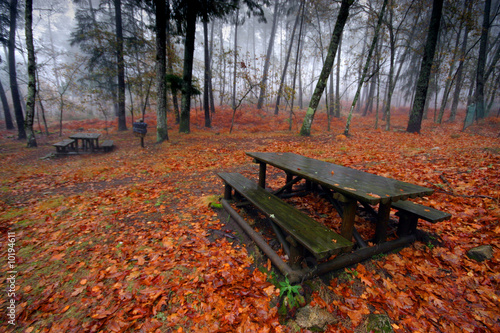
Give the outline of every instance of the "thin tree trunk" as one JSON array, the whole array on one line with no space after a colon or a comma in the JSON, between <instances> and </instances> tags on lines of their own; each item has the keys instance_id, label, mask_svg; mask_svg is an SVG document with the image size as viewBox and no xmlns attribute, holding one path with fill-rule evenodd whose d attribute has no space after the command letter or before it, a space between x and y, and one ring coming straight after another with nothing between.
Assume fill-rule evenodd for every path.
<instances>
[{"instance_id":1,"label":"thin tree trunk","mask_svg":"<svg viewBox=\"0 0 500 333\"><path fill-rule=\"evenodd\" d=\"M33 0L25 0L25 22L26 44L28 55L28 90L27 103L25 127L27 138L27 147L37 147L37 143L33 127L34 121L36 90L36 63L34 46L33 41L32 18Z\"/></svg>"},{"instance_id":2,"label":"thin tree trunk","mask_svg":"<svg viewBox=\"0 0 500 333\"><path fill-rule=\"evenodd\" d=\"M491 0L485 0L482 29L478 59L476 77L476 87L475 94L474 98L476 107L476 118L481 119L485 117L484 89L486 81L485 76L486 61L487 59L488 37L490 25L490 17Z\"/></svg>"},{"instance_id":3,"label":"thin tree trunk","mask_svg":"<svg viewBox=\"0 0 500 333\"><path fill-rule=\"evenodd\" d=\"M204 46L204 85L203 100L203 104L205 120L205 127L210 128L211 126L211 117L209 99L209 91L211 78L210 75L210 58L209 54L208 31L208 16L205 10L203 14L203 24Z\"/></svg>"},{"instance_id":4,"label":"thin tree trunk","mask_svg":"<svg viewBox=\"0 0 500 333\"><path fill-rule=\"evenodd\" d=\"M165 1L158 1L155 8L156 42L156 70L157 102L157 133L156 142L159 143L169 139L168 135L167 116L167 103L166 68L167 49L166 48L166 26L167 22L164 18L167 10Z\"/></svg>"},{"instance_id":5,"label":"thin tree trunk","mask_svg":"<svg viewBox=\"0 0 500 333\"><path fill-rule=\"evenodd\" d=\"M363 70L361 75L359 84L353 101L350 110L347 120L345 129L344 130L344 135L348 136L349 132L350 122L351 122L353 111L356 105L357 99L359 98L362 86L364 81L367 74L373 52L377 44L378 36L381 26L388 0L384 0L378 19L378 22L375 30L374 37L371 44Z\"/></svg>"},{"instance_id":6,"label":"thin tree trunk","mask_svg":"<svg viewBox=\"0 0 500 333\"><path fill-rule=\"evenodd\" d=\"M278 91L275 109L274 113L276 116L279 112L279 108L281 96L283 89L285 79L289 61L292 49L294 38L297 26L298 26L299 19L300 17L301 9L304 5L304 1L301 1L299 8L293 28L289 46L285 61L285 62L282 74Z\"/></svg>"},{"instance_id":7,"label":"thin tree trunk","mask_svg":"<svg viewBox=\"0 0 500 333\"><path fill-rule=\"evenodd\" d=\"M125 97L125 68L123 48L123 34L121 14L121 0L114 0L115 8L116 34L117 50L117 60L118 82L118 130L123 131L127 130L126 120Z\"/></svg>"},{"instance_id":8,"label":"thin tree trunk","mask_svg":"<svg viewBox=\"0 0 500 333\"><path fill-rule=\"evenodd\" d=\"M190 113L192 90L192 75L194 55L194 49L196 26L196 8L192 8L192 6L188 6L187 14L186 18L187 22L184 52L183 81L182 102L180 118L179 131L181 133L190 133Z\"/></svg>"},{"instance_id":9,"label":"thin tree trunk","mask_svg":"<svg viewBox=\"0 0 500 333\"><path fill-rule=\"evenodd\" d=\"M264 65L262 80L260 87L259 97L257 104L257 109L262 109L267 90L267 84L270 62L273 50L276 31L279 5L279 0L275 0L273 19L270 37L266 54Z\"/></svg>"},{"instance_id":10,"label":"thin tree trunk","mask_svg":"<svg viewBox=\"0 0 500 333\"><path fill-rule=\"evenodd\" d=\"M236 106L236 84L237 64L237 59L238 33L239 13L239 7L236 12L235 26L234 29L234 54L233 73L233 77L232 104L233 110Z\"/></svg>"},{"instance_id":11,"label":"thin tree trunk","mask_svg":"<svg viewBox=\"0 0 500 333\"><path fill-rule=\"evenodd\" d=\"M412 133L420 133L425 101L426 100L432 65L438 37L443 5L444 0L434 0L429 29L425 46L424 53L417 85L412 109L406 131Z\"/></svg>"},{"instance_id":12,"label":"thin tree trunk","mask_svg":"<svg viewBox=\"0 0 500 333\"><path fill-rule=\"evenodd\" d=\"M26 135L24 123L24 119L22 107L18 88L16 66L15 54L16 50L15 42L16 28L17 12L17 8L18 0L10 0L10 26L8 46L8 58L9 72L11 92L14 109L18 131L18 139L22 140L26 139Z\"/></svg>"},{"instance_id":13,"label":"thin tree trunk","mask_svg":"<svg viewBox=\"0 0 500 333\"><path fill-rule=\"evenodd\" d=\"M467 47L468 38L469 32L469 26L470 25L466 24L462 46L459 57L460 59L456 75L456 82L452 104L450 114L449 121L454 122L456 118L456 115L460 98L460 94L462 89L463 81L463 70L465 62L465 58ZM466 0L464 3L464 11L468 12L472 4L472 1Z\"/></svg>"},{"instance_id":14,"label":"thin tree trunk","mask_svg":"<svg viewBox=\"0 0 500 333\"><path fill-rule=\"evenodd\" d=\"M293 80L292 87L292 98L290 111L289 124L289 130L290 132L292 128L293 114L293 110L295 93L297 70L299 59L299 54L301 46L301 38L303 29L304 17L305 5L302 6L302 11L300 15L301 16L301 20L298 37L296 54L295 65Z\"/></svg>"},{"instance_id":15,"label":"thin tree trunk","mask_svg":"<svg viewBox=\"0 0 500 333\"><path fill-rule=\"evenodd\" d=\"M342 37L340 37L339 42L336 63L336 80L335 101L335 116L336 118L340 118L340 110L341 106L340 101L340 70L342 42Z\"/></svg>"},{"instance_id":16,"label":"thin tree trunk","mask_svg":"<svg viewBox=\"0 0 500 333\"><path fill-rule=\"evenodd\" d=\"M343 30L349 15L349 7L353 4L354 0L342 0L341 5L328 50L327 56L315 89L305 116L301 130L299 135L305 136L309 136L311 131L312 124L316 110L324 90L326 86L328 77L331 71L339 45Z\"/></svg>"},{"instance_id":17,"label":"thin tree trunk","mask_svg":"<svg viewBox=\"0 0 500 333\"><path fill-rule=\"evenodd\" d=\"M208 90L209 88L209 94L210 108L213 115L215 113L215 109L214 96L212 82L213 75L212 74L213 45L214 37L214 27L215 23L213 22L212 21L211 28L210 46L209 55L209 60L210 58L209 67L209 74L210 80L208 81L209 85Z\"/></svg>"},{"instance_id":18,"label":"thin tree trunk","mask_svg":"<svg viewBox=\"0 0 500 333\"><path fill-rule=\"evenodd\" d=\"M0 80L0 99L1 99L4 112L4 116L6 124L6 129L8 130L12 130L14 129L14 125L12 119L11 112L10 114L10 109L6 95L2 84Z\"/></svg>"}]
</instances>

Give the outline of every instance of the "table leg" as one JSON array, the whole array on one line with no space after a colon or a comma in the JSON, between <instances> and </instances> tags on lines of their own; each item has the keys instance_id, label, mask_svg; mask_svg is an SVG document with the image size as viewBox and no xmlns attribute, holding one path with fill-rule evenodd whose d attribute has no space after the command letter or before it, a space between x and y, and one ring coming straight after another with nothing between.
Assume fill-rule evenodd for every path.
<instances>
[{"instance_id":1,"label":"table leg","mask_svg":"<svg viewBox=\"0 0 500 333\"><path fill-rule=\"evenodd\" d=\"M378 211L376 228L375 235L375 241L378 243L382 243L386 241L387 237L387 233L388 223L390 215L391 203L389 202L384 204L380 202Z\"/></svg>"},{"instance_id":2,"label":"table leg","mask_svg":"<svg viewBox=\"0 0 500 333\"><path fill-rule=\"evenodd\" d=\"M341 234L346 240L352 241L354 225L356 209L357 209L357 200L350 198L346 200L342 218Z\"/></svg>"},{"instance_id":3,"label":"table leg","mask_svg":"<svg viewBox=\"0 0 500 333\"><path fill-rule=\"evenodd\" d=\"M267 163L259 162L259 186L263 188L265 188L266 178L266 164Z\"/></svg>"}]
</instances>

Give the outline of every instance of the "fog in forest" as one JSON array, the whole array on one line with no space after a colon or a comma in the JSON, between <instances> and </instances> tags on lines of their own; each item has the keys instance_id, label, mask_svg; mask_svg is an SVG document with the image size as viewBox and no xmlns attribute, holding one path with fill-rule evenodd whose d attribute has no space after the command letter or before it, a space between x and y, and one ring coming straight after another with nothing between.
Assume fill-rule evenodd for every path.
<instances>
[{"instance_id":1,"label":"fog in forest","mask_svg":"<svg viewBox=\"0 0 500 333\"><path fill-rule=\"evenodd\" d=\"M165 13L159 21L168 21L166 34L168 91L167 108L169 113L176 107L173 103L174 94L180 109L182 89L172 90L172 76L184 81L186 28L189 15L196 15L195 45L192 72L193 90L190 107L202 107L204 96L209 91L212 107L241 104L254 105L271 113L290 109L307 109L324 68L341 5L341 1L257 1L207 1L206 14L202 2L192 1L192 9L178 1L167 1ZM119 83L117 65L117 7L121 15L125 93L125 115L140 117L142 112L156 112L157 101L155 7L151 1L35 0L33 4L33 27L37 88L35 112L44 112L48 119L114 118L119 111ZM413 105L426 42L428 38L433 5L431 1L379 1L350 1L349 13L338 44L330 74L317 109L338 117L347 115L359 88L354 114L375 114L384 120L393 112L407 112ZM480 118L490 115L496 116L498 111L500 37L499 0L443 1L439 28L425 102L424 114L429 113L436 122L451 121L468 106L476 103L480 83L485 112ZM15 67L24 112L26 108L28 73L24 12L24 1L18 1L17 8ZM2 42L0 72L3 93L13 118L8 41L11 28L9 16L12 1L2 0ZM485 11L490 19L485 37ZM480 47L486 37L484 52Z\"/></svg>"}]
</instances>

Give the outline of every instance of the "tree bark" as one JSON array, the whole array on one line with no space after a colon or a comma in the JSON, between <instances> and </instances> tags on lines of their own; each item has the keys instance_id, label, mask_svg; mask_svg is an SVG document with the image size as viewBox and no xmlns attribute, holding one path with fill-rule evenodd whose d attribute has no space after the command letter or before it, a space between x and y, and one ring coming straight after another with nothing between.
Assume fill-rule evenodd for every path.
<instances>
[{"instance_id":1,"label":"tree bark","mask_svg":"<svg viewBox=\"0 0 500 333\"><path fill-rule=\"evenodd\" d=\"M194 50L196 26L196 13L197 9L190 5L191 6L187 6L186 29L185 43L184 48L183 82L181 109L179 128L179 133L190 133L190 113L192 90L192 75L194 55Z\"/></svg>"},{"instance_id":2,"label":"tree bark","mask_svg":"<svg viewBox=\"0 0 500 333\"><path fill-rule=\"evenodd\" d=\"M484 88L486 81L485 76L485 72L488 48L488 36L489 32L490 22L489 15L490 17L491 0L485 0L484 10L483 14L483 18L482 31L480 39L480 46L477 65L476 78L476 87L475 94L474 98L476 107L476 119L480 119L484 118L485 114L484 92Z\"/></svg>"},{"instance_id":3,"label":"tree bark","mask_svg":"<svg viewBox=\"0 0 500 333\"><path fill-rule=\"evenodd\" d=\"M166 48L166 29L167 21L165 20L166 10L166 5L165 1L157 1L155 7L156 53L156 74L157 98L157 133L156 142L159 143L169 139L168 135L167 118L167 103L166 68L167 49Z\"/></svg>"},{"instance_id":4,"label":"tree bark","mask_svg":"<svg viewBox=\"0 0 500 333\"><path fill-rule=\"evenodd\" d=\"M1 99L4 112L4 116L6 124L6 129L8 130L12 130L14 129L14 125L12 119L11 112L10 114L10 109L5 92L2 84L0 80L0 99Z\"/></svg>"},{"instance_id":5,"label":"tree bark","mask_svg":"<svg viewBox=\"0 0 500 333\"><path fill-rule=\"evenodd\" d=\"M8 45L8 59L9 71L10 85L12 98L18 131L18 139L22 140L26 139L26 135L24 123L24 119L22 107L19 92L17 80L16 64L15 55L16 50L15 43L16 26L17 14L17 8L18 0L10 0L10 27Z\"/></svg>"},{"instance_id":6,"label":"tree bark","mask_svg":"<svg viewBox=\"0 0 500 333\"><path fill-rule=\"evenodd\" d=\"M125 69L123 49L123 34L121 12L121 0L114 0L115 8L116 33L117 51L118 92L118 130L121 131L127 130L126 120L125 97Z\"/></svg>"},{"instance_id":7,"label":"tree bark","mask_svg":"<svg viewBox=\"0 0 500 333\"><path fill-rule=\"evenodd\" d=\"M267 83L270 64L270 61L272 54L276 32L278 12L279 8L279 0L275 0L275 4L274 8L273 19L270 37L267 50L266 55L263 72L262 80L261 82L259 96L257 104L257 109L262 109L267 90Z\"/></svg>"},{"instance_id":8,"label":"tree bark","mask_svg":"<svg viewBox=\"0 0 500 333\"><path fill-rule=\"evenodd\" d=\"M280 85L278 90L277 97L274 114L277 115L279 112L279 108L281 96L283 89L285 79L291 53L293 44L293 42L296 30L299 21L301 10L304 4L304 1L301 1L299 8L294 25L287 54L286 55L285 63L284 66L280 82Z\"/></svg>"},{"instance_id":9,"label":"tree bark","mask_svg":"<svg viewBox=\"0 0 500 333\"><path fill-rule=\"evenodd\" d=\"M424 53L419 76L417 82L416 91L408 124L406 131L412 133L420 133L424 109L424 105L426 100L433 61L438 37L443 5L444 0L433 0L433 6L429 28L425 46Z\"/></svg>"},{"instance_id":10,"label":"tree bark","mask_svg":"<svg viewBox=\"0 0 500 333\"><path fill-rule=\"evenodd\" d=\"M300 133L303 136L309 136L311 131L312 122L320 100L327 83L328 77L331 71L340 41L344 27L347 21L349 14L349 9L355 0L342 0L341 5L328 50L327 56L322 70L312 97L307 110Z\"/></svg>"},{"instance_id":11,"label":"tree bark","mask_svg":"<svg viewBox=\"0 0 500 333\"><path fill-rule=\"evenodd\" d=\"M204 45L204 66L205 64L204 73L204 85L203 100L203 104L205 119L205 127L210 128L211 126L211 118L209 98L211 84L210 83L211 79L210 72L210 58L209 54L208 31L208 16L206 10L206 6L203 15L203 23Z\"/></svg>"},{"instance_id":12,"label":"tree bark","mask_svg":"<svg viewBox=\"0 0 500 333\"><path fill-rule=\"evenodd\" d=\"M234 27L234 50L233 71L233 78L232 101L232 105L233 111L236 107L236 89L237 67L237 58L238 54L237 50L238 42L238 36L239 14L239 7L236 12Z\"/></svg>"},{"instance_id":13,"label":"tree bark","mask_svg":"<svg viewBox=\"0 0 500 333\"><path fill-rule=\"evenodd\" d=\"M377 25L375 29L374 36L372 42L370 46L365 65L364 66L361 75L357 90L351 106L344 131L344 135L348 135L353 112L357 101L360 95L362 86L367 74L373 52L377 44L378 36L381 26L388 0L384 0L378 19Z\"/></svg>"},{"instance_id":14,"label":"tree bark","mask_svg":"<svg viewBox=\"0 0 500 333\"><path fill-rule=\"evenodd\" d=\"M37 147L37 143L33 127L34 121L36 89L36 63L34 46L33 41L32 16L33 0L26 0L25 5L25 22L26 44L28 55L28 90L26 114L25 128L27 136L27 147Z\"/></svg>"}]
</instances>

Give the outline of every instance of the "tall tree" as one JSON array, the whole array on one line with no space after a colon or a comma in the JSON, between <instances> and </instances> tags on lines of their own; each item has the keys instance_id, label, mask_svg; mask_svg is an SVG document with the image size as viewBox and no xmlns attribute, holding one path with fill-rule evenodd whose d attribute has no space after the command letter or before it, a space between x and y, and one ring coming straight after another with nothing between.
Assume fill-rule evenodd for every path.
<instances>
[{"instance_id":1,"label":"tall tree","mask_svg":"<svg viewBox=\"0 0 500 333\"><path fill-rule=\"evenodd\" d=\"M210 128L211 126L210 99L211 81L211 72L210 65L211 61L210 58L210 46L208 40L208 14L206 6L203 15L203 23L204 45L204 82L203 101L203 105L205 116L205 127ZM207 0L205 0L205 4L207 4Z\"/></svg>"},{"instance_id":2,"label":"tall tree","mask_svg":"<svg viewBox=\"0 0 500 333\"><path fill-rule=\"evenodd\" d=\"M279 9L279 0L274 0L275 2L274 9L272 26L269 38L269 41L266 54L263 71L262 80L260 85L260 89L259 96L257 104L257 109L262 109L267 90L267 84L269 72L270 62L273 50L275 37L276 33L277 21Z\"/></svg>"},{"instance_id":3,"label":"tall tree","mask_svg":"<svg viewBox=\"0 0 500 333\"><path fill-rule=\"evenodd\" d=\"M33 41L32 18L33 4L33 0L25 0L25 23L26 43L28 55L28 90L26 116L25 128L27 136L27 147L36 147L37 143L33 129L35 106L36 82L36 63L34 46Z\"/></svg>"},{"instance_id":4,"label":"tall tree","mask_svg":"<svg viewBox=\"0 0 500 333\"><path fill-rule=\"evenodd\" d=\"M248 12L263 18L263 12L261 6L266 0L229 0L209 1L206 5L204 0L190 0L186 1L178 0L173 0L173 17L180 27L185 31L184 46L183 83L181 110L179 128L180 133L190 133L190 115L191 97L193 93L193 87L192 83L193 79L193 67L196 24L197 18L202 16L205 10L204 8L207 4L207 9L208 19L215 17L223 17L233 12L239 7L241 3L245 4Z\"/></svg>"},{"instance_id":5,"label":"tall tree","mask_svg":"<svg viewBox=\"0 0 500 333\"><path fill-rule=\"evenodd\" d=\"M167 59L166 41L167 37L166 32L168 22L165 20L166 10L166 4L164 0L156 1L155 12L156 52L156 68L157 76L156 74L157 96L157 136L156 141L159 143L168 140L167 117L167 102L166 69L166 57Z\"/></svg>"},{"instance_id":6,"label":"tall tree","mask_svg":"<svg viewBox=\"0 0 500 333\"><path fill-rule=\"evenodd\" d=\"M20 96L18 87L15 54L16 50L15 41L16 30L17 14L17 10L18 0L10 0L10 25L8 45L8 57L9 73L11 92L15 115L17 124L18 132L18 139L22 140L26 139L26 135L24 123L24 119Z\"/></svg>"},{"instance_id":7,"label":"tall tree","mask_svg":"<svg viewBox=\"0 0 500 333\"><path fill-rule=\"evenodd\" d=\"M14 129L14 124L13 124L9 106L5 92L2 84L0 80L0 98L2 103L6 125L6 129L10 130Z\"/></svg>"},{"instance_id":8,"label":"tall tree","mask_svg":"<svg viewBox=\"0 0 500 333\"><path fill-rule=\"evenodd\" d=\"M116 45L117 67L118 90L117 94L118 98L118 130L121 131L127 130L125 108L125 66L124 57L123 38L122 17L121 0L114 0L115 13L116 35Z\"/></svg>"},{"instance_id":9,"label":"tall tree","mask_svg":"<svg viewBox=\"0 0 500 333\"><path fill-rule=\"evenodd\" d=\"M315 89L307 110L300 132L300 135L305 136L309 136L311 131L312 122L320 100L327 83L328 78L332 69L335 58L344 27L347 21L349 14L349 10L355 0L342 0L336 23L329 46L327 55Z\"/></svg>"},{"instance_id":10,"label":"tall tree","mask_svg":"<svg viewBox=\"0 0 500 333\"><path fill-rule=\"evenodd\" d=\"M300 5L297 14L295 22L293 28L291 38L290 37L288 52L287 52L284 66L283 71L281 77L280 84L278 90L274 114L277 115L279 111L280 100L284 87L285 80L290 57L291 55L293 43L295 35L296 29L298 25L302 9L304 5L305 1L300 1Z\"/></svg>"},{"instance_id":11,"label":"tall tree","mask_svg":"<svg viewBox=\"0 0 500 333\"><path fill-rule=\"evenodd\" d=\"M432 66L438 37L443 5L444 0L433 0L433 4L431 18L428 31L420 72L417 82L415 95L406 131L412 133L420 133L425 104L427 95Z\"/></svg>"},{"instance_id":12,"label":"tall tree","mask_svg":"<svg viewBox=\"0 0 500 333\"><path fill-rule=\"evenodd\" d=\"M353 111L356 105L356 103L360 95L362 86L367 75L370 64L371 58L377 44L379 32L382 25L382 21L384 16L386 5L387 7L388 0L384 0L380 13L379 13L377 25L375 29L374 36L367 56L366 61L364 66L359 80L358 87L353 100L347 120L346 125L344 131L344 135L348 136L349 132L350 124L352 117Z\"/></svg>"}]
</instances>

